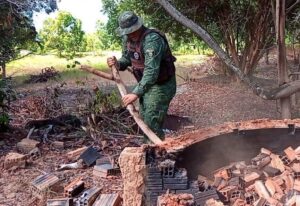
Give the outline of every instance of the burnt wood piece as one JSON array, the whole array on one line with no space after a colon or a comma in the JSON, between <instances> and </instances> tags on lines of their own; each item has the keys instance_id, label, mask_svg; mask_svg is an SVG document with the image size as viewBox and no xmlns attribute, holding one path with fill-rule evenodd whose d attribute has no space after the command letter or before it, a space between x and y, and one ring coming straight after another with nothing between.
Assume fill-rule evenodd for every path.
<instances>
[{"instance_id":1,"label":"burnt wood piece","mask_svg":"<svg viewBox=\"0 0 300 206\"><path fill-rule=\"evenodd\" d=\"M25 128L28 129L35 127L33 128L38 128L47 127L48 125L61 126L71 126L75 128L77 128L81 126L82 124L80 120L80 119L73 115L62 115L55 118L44 119L38 120L32 120L26 123Z\"/></svg>"}]
</instances>

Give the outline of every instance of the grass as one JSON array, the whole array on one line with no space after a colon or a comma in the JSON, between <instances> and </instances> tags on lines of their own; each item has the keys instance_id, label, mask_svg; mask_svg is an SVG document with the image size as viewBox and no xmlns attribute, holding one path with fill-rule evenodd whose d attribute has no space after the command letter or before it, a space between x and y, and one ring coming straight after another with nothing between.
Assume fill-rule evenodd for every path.
<instances>
[{"instance_id":1,"label":"grass","mask_svg":"<svg viewBox=\"0 0 300 206\"><path fill-rule=\"evenodd\" d=\"M21 59L11 62L7 66L7 72L8 76L13 76L18 86L20 84L25 80L32 74L39 74L43 68L53 66L56 70L60 72L61 78L62 80L75 79L83 79L87 78L91 75L76 68L68 68L67 65L71 65L76 60L82 64L89 65L100 70L105 71L108 69L106 62L107 57L111 56L115 56L120 57L120 52L105 51L97 55L89 54L86 56L75 58L72 60L68 60L64 58L60 58L56 56L51 54L45 55L31 55ZM195 67L205 61L206 56L202 55L176 55L177 60L176 63L177 70L180 75L183 75L187 68Z\"/></svg>"}]
</instances>

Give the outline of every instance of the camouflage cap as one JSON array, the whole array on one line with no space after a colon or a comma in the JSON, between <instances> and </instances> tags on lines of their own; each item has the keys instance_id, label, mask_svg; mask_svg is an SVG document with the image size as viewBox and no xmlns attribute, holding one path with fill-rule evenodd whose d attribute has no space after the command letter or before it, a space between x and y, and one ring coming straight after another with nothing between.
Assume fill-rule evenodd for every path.
<instances>
[{"instance_id":1,"label":"camouflage cap","mask_svg":"<svg viewBox=\"0 0 300 206\"><path fill-rule=\"evenodd\" d=\"M130 11L125 11L118 17L119 26L116 31L119 36L127 35L136 31L142 27L143 23L142 19L135 14L134 12Z\"/></svg>"}]
</instances>

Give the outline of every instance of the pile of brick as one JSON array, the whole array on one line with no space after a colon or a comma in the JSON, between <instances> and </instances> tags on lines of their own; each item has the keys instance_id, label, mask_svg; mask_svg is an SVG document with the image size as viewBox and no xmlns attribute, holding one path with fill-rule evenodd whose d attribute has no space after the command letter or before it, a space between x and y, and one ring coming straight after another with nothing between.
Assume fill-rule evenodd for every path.
<instances>
[{"instance_id":1,"label":"pile of brick","mask_svg":"<svg viewBox=\"0 0 300 206\"><path fill-rule=\"evenodd\" d=\"M158 199L158 205L161 206L171 206L169 205L176 206L194 206L194 199L193 195L189 194L167 194L160 196Z\"/></svg>"},{"instance_id":2,"label":"pile of brick","mask_svg":"<svg viewBox=\"0 0 300 206\"><path fill-rule=\"evenodd\" d=\"M288 205L293 206L300 205L300 147L294 150L292 147L287 147L282 153L278 154L273 153L267 149L262 148L259 154L251 160L249 164L244 161L233 163L217 170L213 173L214 181L199 175L197 181L189 181L185 170L176 168L174 162L167 165L152 167L148 166L146 178L146 205L152 206L162 198L166 200L166 193L175 194L189 194L193 196L194 206L211 205L229 205L240 206L249 205L260 206L277 205L275 206Z\"/></svg>"},{"instance_id":3,"label":"pile of brick","mask_svg":"<svg viewBox=\"0 0 300 206\"><path fill-rule=\"evenodd\" d=\"M177 168L174 161L168 159L156 165L148 165L147 170L145 182L146 187L145 188L145 196L146 196L145 200L147 206L156 206L159 196L164 195L168 192L171 194L192 194L194 195L200 191L198 187L197 182L189 182L186 169L182 168ZM180 203L182 201L178 198L182 196L171 196L171 201L175 199L172 197L176 197L179 200L176 202ZM166 203L169 196L161 198L161 203L163 199ZM160 204L163 205L165 204Z\"/></svg>"},{"instance_id":4,"label":"pile of brick","mask_svg":"<svg viewBox=\"0 0 300 206\"><path fill-rule=\"evenodd\" d=\"M58 196L54 199L47 199L47 206L116 206L120 206L122 203L122 199L117 193L111 194L107 194L101 193L103 188L96 187L86 188L85 182L79 177L74 179L70 182L68 184L64 185L62 180L57 176L51 173L41 175L32 181L30 187L32 195L39 199L43 200L49 196L49 194L55 194ZM107 157L102 157L95 148L91 146L92 147L84 147L67 153L67 156L70 161L81 161L84 165L89 166L95 165L97 169L101 168L96 175L94 173L95 178L99 178L99 173L101 174L100 176L105 178L111 175L119 174L115 171L119 171L118 167L113 166L109 167L101 167L102 166L110 165L112 164ZM13 161L8 161L7 166L11 162L15 164L16 155L14 155ZM18 156L20 160L19 162L24 159ZM64 165L73 165L73 163L69 164ZM11 154L9 157L13 156Z\"/></svg>"},{"instance_id":5,"label":"pile of brick","mask_svg":"<svg viewBox=\"0 0 300 206\"><path fill-rule=\"evenodd\" d=\"M47 193L54 193L60 196L54 199L47 199L47 206L92 206L119 206L123 203L121 198L118 193L112 194L101 194L101 188L97 187L87 188L86 190L84 182L80 179L76 179L71 182L65 186L64 186L62 195L61 191L62 183L60 179L56 176L52 174L47 174L37 177L31 184L31 191L34 196L40 199L47 197Z\"/></svg>"},{"instance_id":6,"label":"pile of brick","mask_svg":"<svg viewBox=\"0 0 300 206\"><path fill-rule=\"evenodd\" d=\"M291 147L287 147L281 154L275 154L266 149L262 148L260 153L252 159L250 164L246 164L245 162L238 162L217 170L214 174L214 181L212 182L205 178L200 176L198 180L199 185L206 194L209 188L215 189L217 195L216 199L220 200L227 205L253 205L257 206L274 205L300 205L300 147L295 150Z\"/></svg>"}]
</instances>

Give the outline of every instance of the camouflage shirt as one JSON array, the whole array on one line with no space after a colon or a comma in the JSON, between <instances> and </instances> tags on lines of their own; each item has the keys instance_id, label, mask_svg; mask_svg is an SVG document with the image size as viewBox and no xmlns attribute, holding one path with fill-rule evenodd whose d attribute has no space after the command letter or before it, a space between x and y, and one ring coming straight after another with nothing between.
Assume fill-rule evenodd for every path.
<instances>
[{"instance_id":1,"label":"camouflage shirt","mask_svg":"<svg viewBox=\"0 0 300 206\"><path fill-rule=\"evenodd\" d=\"M149 90L149 88L157 82L160 70L160 65L163 57L167 49L167 45L163 37L158 34L153 32L146 35L142 42L142 49L143 47L142 53L144 54L145 62L145 66L142 79L134 89L132 92L140 97ZM129 66L131 66L131 62L126 43L127 41L126 35L123 39L123 46L122 57L118 61L120 66L120 70L123 71Z\"/></svg>"}]
</instances>

